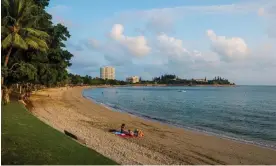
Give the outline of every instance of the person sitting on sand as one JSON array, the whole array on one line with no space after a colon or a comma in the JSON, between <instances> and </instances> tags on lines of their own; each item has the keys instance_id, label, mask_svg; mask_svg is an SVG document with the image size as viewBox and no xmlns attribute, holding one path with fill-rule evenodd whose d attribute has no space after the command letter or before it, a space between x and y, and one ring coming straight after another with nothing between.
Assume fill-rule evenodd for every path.
<instances>
[{"instance_id":1,"label":"person sitting on sand","mask_svg":"<svg viewBox=\"0 0 276 166\"><path fill-rule=\"evenodd\" d=\"M138 137L143 137L144 135L144 134L140 129L138 132Z\"/></svg>"},{"instance_id":2,"label":"person sitting on sand","mask_svg":"<svg viewBox=\"0 0 276 166\"><path fill-rule=\"evenodd\" d=\"M143 137L144 135L144 134L141 130L137 129L134 130L134 135L138 137Z\"/></svg>"},{"instance_id":3,"label":"person sitting on sand","mask_svg":"<svg viewBox=\"0 0 276 166\"><path fill-rule=\"evenodd\" d=\"M125 124L122 124L121 127L121 133L126 133L124 134L128 133L125 131Z\"/></svg>"}]
</instances>

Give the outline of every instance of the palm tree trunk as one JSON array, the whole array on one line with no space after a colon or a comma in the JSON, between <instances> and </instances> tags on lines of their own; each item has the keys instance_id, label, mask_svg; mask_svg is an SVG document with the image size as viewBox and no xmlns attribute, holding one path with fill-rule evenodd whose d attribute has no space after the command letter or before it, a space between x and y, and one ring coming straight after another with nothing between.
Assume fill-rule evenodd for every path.
<instances>
[{"instance_id":1,"label":"palm tree trunk","mask_svg":"<svg viewBox=\"0 0 276 166\"><path fill-rule=\"evenodd\" d=\"M9 49L9 50L5 58L4 65L4 67L6 67L8 63L9 58L12 50L12 45Z\"/></svg>"},{"instance_id":2,"label":"palm tree trunk","mask_svg":"<svg viewBox=\"0 0 276 166\"><path fill-rule=\"evenodd\" d=\"M2 95L4 96L1 96L3 100L4 104L8 104L10 102L9 95L9 91L8 87L6 87L3 86L4 82L4 77L2 77L1 83L2 87L4 87L2 93L3 91ZM11 46L8 51L7 55L6 55L4 63L4 67L8 67L7 66L9 59L12 49L12 46Z\"/></svg>"},{"instance_id":3,"label":"palm tree trunk","mask_svg":"<svg viewBox=\"0 0 276 166\"><path fill-rule=\"evenodd\" d=\"M12 46L11 46L8 51L7 55L6 55L4 63L4 67L7 67L10 55L12 50ZM2 86L4 82L4 77L2 77L1 84Z\"/></svg>"},{"instance_id":4,"label":"palm tree trunk","mask_svg":"<svg viewBox=\"0 0 276 166\"><path fill-rule=\"evenodd\" d=\"M6 87L4 87L3 92L3 101L5 105L9 103L10 102L9 93L9 89Z\"/></svg>"}]
</instances>

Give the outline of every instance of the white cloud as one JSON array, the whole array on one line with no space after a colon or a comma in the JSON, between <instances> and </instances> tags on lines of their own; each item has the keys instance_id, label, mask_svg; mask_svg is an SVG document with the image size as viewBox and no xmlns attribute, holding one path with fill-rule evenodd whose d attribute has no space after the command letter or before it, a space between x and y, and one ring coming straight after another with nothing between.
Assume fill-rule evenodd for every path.
<instances>
[{"instance_id":1,"label":"white cloud","mask_svg":"<svg viewBox=\"0 0 276 166\"><path fill-rule=\"evenodd\" d=\"M158 49L159 56L162 57L167 56L169 60L169 64L170 62L177 63L182 63L182 65L188 63L196 63L200 61L203 62L211 62L218 61L218 60L217 56L211 53L204 53L204 54L200 51L191 49L187 49L183 44L183 40L168 36L168 35L163 33L157 36L157 45L156 49Z\"/></svg>"},{"instance_id":2,"label":"white cloud","mask_svg":"<svg viewBox=\"0 0 276 166\"><path fill-rule=\"evenodd\" d=\"M148 45L147 42L146 38L143 36L130 37L123 34L124 28L121 24L115 24L112 29L110 34L111 38L118 42L124 47L132 54L138 56L143 56L149 53L151 49Z\"/></svg>"},{"instance_id":3,"label":"white cloud","mask_svg":"<svg viewBox=\"0 0 276 166\"><path fill-rule=\"evenodd\" d=\"M108 42L99 41L93 38L88 38L90 39L84 40L81 42L90 50L88 51L93 51L92 54L95 53L99 54L103 58L105 59L106 63L106 65L120 66L126 64L126 63L130 63L131 65L131 58L134 56L129 57L129 54L125 54L125 52L120 45L114 42L106 41ZM112 37L116 38L116 32L115 32L111 35L115 35Z\"/></svg>"},{"instance_id":4,"label":"white cloud","mask_svg":"<svg viewBox=\"0 0 276 166\"><path fill-rule=\"evenodd\" d=\"M157 41L159 42L158 46L161 51L162 52L169 55L173 56L177 56L180 57L184 55L189 55L189 53L186 48L183 47L183 43L182 40L174 38L175 37L170 37L164 33L157 36Z\"/></svg>"},{"instance_id":5,"label":"white cloud","mask_svg":"<svg viewBox=\"0 0 276 166\"><path fill-rule=\"evenodd\" d=\"M213 30L207 30L207 35L211 41L211 49L216 53L221 56L222 60L230 61L233 60L241 59L245 57L249 54L249 50L246 43L243 38L238 37L234 37L228 38L224 36L217 36Z\"/></svg>"}]
</instances>

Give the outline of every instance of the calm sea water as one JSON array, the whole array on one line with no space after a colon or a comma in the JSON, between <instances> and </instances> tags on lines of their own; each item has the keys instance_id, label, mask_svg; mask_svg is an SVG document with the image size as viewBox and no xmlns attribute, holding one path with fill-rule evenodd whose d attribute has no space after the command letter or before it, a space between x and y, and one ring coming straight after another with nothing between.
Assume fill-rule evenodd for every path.
<instances>
[{"instance_id":1,"label":"calm sea water","mask_svg":"<svg viewBox=\"0 0 276 166\"><path fill-rule=\"evenodd\" d=\"M103 88L84 90L83 95L99 103L101 103L117 111L124 111L139 116L189 129L197 130L225 137L265 146L276 149L276 86L238 86L236 87L131 87L109 88Z\"/></svg>"}]
</instances>

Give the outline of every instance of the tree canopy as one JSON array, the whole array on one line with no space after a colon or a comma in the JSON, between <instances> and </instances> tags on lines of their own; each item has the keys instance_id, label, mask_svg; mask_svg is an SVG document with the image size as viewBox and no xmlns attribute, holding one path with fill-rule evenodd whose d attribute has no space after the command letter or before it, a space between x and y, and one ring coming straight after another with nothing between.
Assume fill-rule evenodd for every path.
<instances>
[{"instance_id":1,"label":"tree canopy","mask_svg":"<svg viewBox=\"0 0 276 166\"><path fill-rule=\"evenodd\" d=\"M106 79L106 80L99 78L95 77L97 78L92 78L91 76L85 75L87 76L82 76L75 74L69 74L69 79L68 79L70 84L75 85L124 85L128 84L124 81L118 80L110 80Z\"/></svg>"},{"instance_id":2,"label":"tree canopy","mask_svg":"<svg viewBox=\"0 0 276 166\"><path fill-rule=\"evenodd\" d=\"M70 60L73 56L70 52L66 50L64 42L70 38L70 34L66 27L60 24L54 25L51 20L52 16L44 10L49 5L49 0L5 0L1 2L2 4L2 20L1 24L2 32L1 31L2 43L1 48L2 54L2 73L5 79L3 83L8 86L15 83L34 83L49 86L54 86L60 84L65 84L68 78L68 73L66 69L71 65Z\"/></svg>"},{"instance_id":3,"label":"tree canopy","mask_svg":"<svg viewBox=\"0 0 276 166\"><path fill-rule=\"evenodd\" d=\"M199 79L181 79L175 75L171 74L164 74L166 75L162 75L159 77L155 77L153 78L153 82L159 84L176 84L191 85L195 85L199 84L200 85L217 84L229 84L231 83L227 80L229 79L225 79L219 76L216 77L211 80L207 80L206 77L203 79L197 80ZM143 84L143 81L142 82Z\"/></svg>"},{"instance_id":4,"label":"tree canopy","mask_svg":"<svg viewBox=\"0 0 276 166\"><path fill-rule=\"evenodd\" d=\"M24 84L28 83L44 85L50 87L50 86L65 85L68 81L68 75L67 68L71 65L70 60L73 56L65 47L65 43L64 42L70 38L70 34L68 30L64 25L52 23L52 16L44 10L49 5L49 0L3 0L1 3L1 38L2 42L1 46L2 60L1 68L2 78L1 85L7 88L13 84L17 83Z\"/></svg>"}]
</instances>

